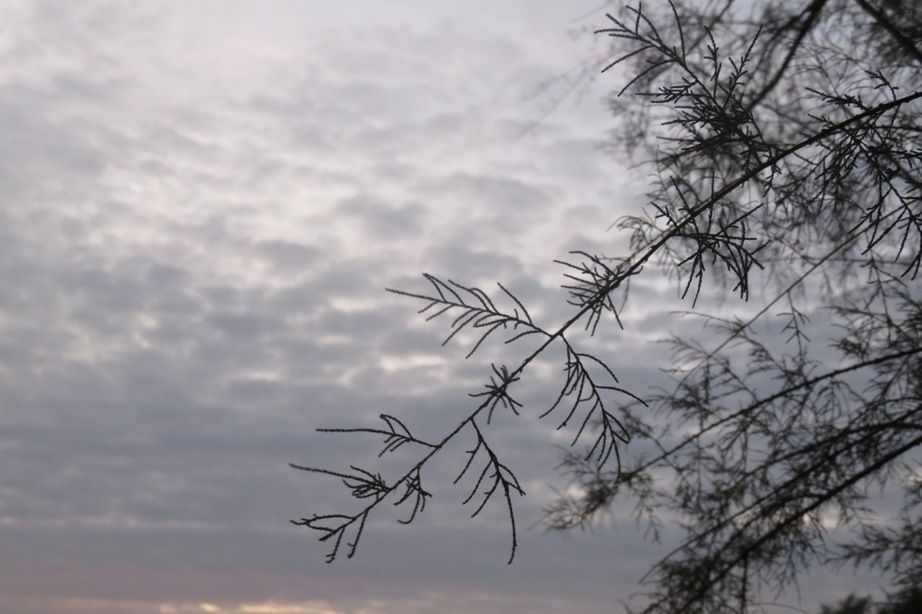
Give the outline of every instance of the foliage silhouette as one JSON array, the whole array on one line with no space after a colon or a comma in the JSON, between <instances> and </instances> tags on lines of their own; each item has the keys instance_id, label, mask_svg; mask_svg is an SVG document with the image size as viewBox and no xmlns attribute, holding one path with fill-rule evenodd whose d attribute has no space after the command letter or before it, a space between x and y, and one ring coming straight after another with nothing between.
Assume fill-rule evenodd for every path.
<instances>
[{"instance_id":1,"label":"foliage silhouette","mask_svg":"<svg viewBox=\"0 0 922 614\"><path fill-rule=\"evenodd\" d=\"M419 311L430 321L450 321L445 343L472 334L468 358L494 337L522 351L516 363L491 365L489 381L473 398L472 411L437 441L421 441L397 418L382 415L386 428L325 429L384 437L383 454L411 448L419 454L390 482L373 470L353 467L351 473L294 465L297 469L339 477L364 507L351 514L316 515L293 522L316 530L333 544L327 559L354 554L369 514L385 501L410 508L407 523L421 513L430 494L422 485L422 471L453 439L467 437L472 445L455 482L480 470L466 500L478 515L494 497L507 509L511 531L510 563L518 543L512 495L526 494L487 436L495 411L518 413L523 406L512 394L528 382L528 366L553 346L563 350L565 383L541 419L555 414L557 429L576 421L580 425L562 464L580 494L562 497L545 511L548 528L564 531L587 526L617 500L629 499L656 538L665 514L677 518L687 537L649 570L643 612L740 612L779 594L812 564L867 564L893 576L904 587L922 579L922 486L916 454L922 447L922 306L917 279L922 260L922 184L919 179L922 96L922 10L910 0L761 0L744 4L726 0L627 6L596 33L613 40L613 59L601 68L623 70L622 86L610 103L619 125L613 141L653 172L647 209L618 223L630 236L632 253L617 258L580 251L560 261L573 315L554 328L535 323L522 302L502 284L497 295L424 273L429 291L389 290L424 304ZM657 266L675 279L692 306L709 294L705 282L713 279L717 294L751 300L754 286L771 293L750 318L703 317L709 340L673 338L675 387L643 399L622 384L609 364L578 347L573 332L595 334L605 318L620 326L631 279ZM904 497L901 516L888 522L868 507L868 489L875 485ZM831 349L810 341L811 320L822 316L838 328ZM829 529L835 525L852 537L843 544L829 542ZM658 453L625 455L644 439ZM767 318L777 308L784 309L778 322Z\"/></svg>"},{"instance_id":2,"label":"foliage silhouette","mask_svg":"<svg viewBox=\"0 0 922 614\"><path fill-rule=\"evenodd\" d=\"M877 604L869 597L858 597L851 594L835 606L822 606L820 614L917 614L922 611L922 587L916 586L907 586L893 595L888 595L886 600L882 603Z\"/></svg>"}]
</instances>

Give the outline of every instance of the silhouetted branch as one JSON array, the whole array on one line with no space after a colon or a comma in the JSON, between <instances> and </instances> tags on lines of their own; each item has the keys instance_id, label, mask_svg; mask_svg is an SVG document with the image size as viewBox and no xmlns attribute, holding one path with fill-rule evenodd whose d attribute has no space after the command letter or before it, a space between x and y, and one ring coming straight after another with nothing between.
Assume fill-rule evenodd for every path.
<instances>
[{"instance_id":1,"label":"silhouetted branch","mask_svg":"<svg viewBox=\"0 0 922 614\"><path fill-rule=\"evenodd\" d=\"M553 417L557 429L576 426L561 467L577 480L579 494L565 494L546 510L550 528L585 527L618 496L633 496L636 516L658 535L661 509L679 515L688 537L653 567L648 612L745 611L767 587L782 588L827 551L821 515L835 513L842 525L864 527L865 545L846 551L851 560L890 561L907 556L890 533L870 530L860 515L863 490L874 479L885 485L898 473L897 459L921 445L922 302L915 281L922 264L922 197L918 75L916 33L922 31L922 12L905 26L889 17L904 0L887 0L887 10L860 0L806 0L802 2L694 3L669 0L659 14L637 3L596 33L612 38L615 58L601 72L620 66L634 70L626 78L613 105L630 137L624 148L648 147L653 179L647 209L618 222L630 235L631 253L615 258L577 249L560 261L571 314L554 328L536 324L523 302L502 284L496 294L424 273L428 291L387 290L420 302L427 321L449 321L443 344L464 337L469 359L488 341L502 338L520 357L492 367L481 390L469 394L476 405L437 441L420 440L399 419L383 413L384 428L320 429L332 433L363 433L384 437L380 456L410 449L419 453L393 480L354 465L349 473L292 465L301 470L337 477L365 506L353 515L318 515L297 521L333 543L328 562L344 547L352 557L370 511L388 498L410 510L403 522L413 522L431 495L421 484L421 470L456 437L472 438L454 483L471 482L464 501L476 516L497 496L507 511L512 535L510 563L519 546L512 494L525 495L516 477L486 436L498 409L525 418L525 408L514 388L528 384L527 366L553 346L561 350L562 385L537 417ZM649 397L633 393L609 365L577 343L578 327L595 336L605 313L623 330L629 282L655 262L676 278L680 295L696 305L711 277L744 300L766 298L749 318L707 316L705 324L713 342L673 337L675 388ZM820 313L842 328L825 355L814 357L811 325ZM657 452L625 458L624 445L643 439ZM912 506L922 504L921 487L908 489ZM785 300L779 326L765 320ZM806 285L819 277L819 290Z\"/></svg>"}]
</instances>

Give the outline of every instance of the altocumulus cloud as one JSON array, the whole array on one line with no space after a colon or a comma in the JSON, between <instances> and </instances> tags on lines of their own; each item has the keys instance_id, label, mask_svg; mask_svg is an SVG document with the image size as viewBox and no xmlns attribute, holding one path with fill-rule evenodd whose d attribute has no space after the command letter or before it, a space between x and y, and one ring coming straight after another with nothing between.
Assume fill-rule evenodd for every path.
<instances>
[{"instance_id":1,"label":"altocumulus cloud","mask_svg":"<svg viewBox=\"0 0 922 614\"><path fill-rule=\"evenodd\" d=\"M0 34L0 337L0 549L13 554L0 560L0 608L5 612L410 612L597 611L628 595L647 551L630 523L614 540L526 536L519 564L506 568L507 529L500 509L472 522L459 506L461 491L442 492L420 524L407 531L385 516L372 522L357 561L324 566L324 546L287 524L292 517L348 505L336 484L287 470L290 461L346 467L370 442L315 435L316 426L369 424L381 410L396 413L424 432L434 433L466 410L466 394L482 384L486 365L463 360L460 348L439 348L440 331L413 319L414 306L383 292L385 286L416 288L423 269L475 284L501 281L533 304L533 314L552 323L566 314L551 261L576 244L614 245L606 230L635 188L597 147L607 119L596 90L548 115L545 98L529 95L592 50L565 35L571 19L595 7L552 2L466 3L353 3L337 8L318 2L63 2L25 0L3 3ZM549 496L556 437L545 424L525 420L498 424L494 437L527 482L521 522L529 525ZM613 362L647 385L659 354L633 346L629 361L611 336Z\"/></svg>"}]
</instances>

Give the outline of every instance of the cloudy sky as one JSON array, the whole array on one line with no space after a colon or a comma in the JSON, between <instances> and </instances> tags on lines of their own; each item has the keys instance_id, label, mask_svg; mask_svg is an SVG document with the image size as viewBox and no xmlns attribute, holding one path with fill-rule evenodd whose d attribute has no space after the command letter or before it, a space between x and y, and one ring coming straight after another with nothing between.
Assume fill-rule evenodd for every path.
<instances>
[{"instance_id":1,"label":"cloudy sky","mask_svg":"<svg viewBox=\"0 0 922 614\"><path fill-rule=\"evenodd\" d=\"M583 612L618 611L661 546L646 544L632 520L616 516L589 535L556 536L523 529L516 565L506 566L510 535L499 505L470 520L463 489L440 485L425 515L411 527L397 525L390 510L371 520L355 560L324 564L327 546L288 520L312 514L349 511L351 503L336 480L290 470L288 462L342 469L374 458L378 440L315 433L317 427L370 426L381 411L397 415L422 433L436 439L469 410L470 398L488 374L489 358L464 360L462 347L439 347L445 325L422 322L411 302L384 292L385 286L422 291L424 271L489 288L498 280L528 302L534 316L551 327L567 315L554 260L573 248L617 250L623 239L606 230L614 219L642 204L643 171L628 171L599 148L611 121L600 101L618 75L580 81L581 65L604 54L604 46L572 31L601 25L598 1L412 2L231 1L138 2L6 0L0 8L0 455L0 609L6 613L189 613ZM527 529L566 481L554 472L560 435L527 415L497 423L490 436L529 494L517 502L520 526ZM603 330L596 347L639 392L662 380L662 350L648 342L668 334L658 313L636 309L625 333ZM461 449L448 452L434 476L456 469ZM653 289L639 288L641 298L661 300Z\"/></svg>"}]
</instances>

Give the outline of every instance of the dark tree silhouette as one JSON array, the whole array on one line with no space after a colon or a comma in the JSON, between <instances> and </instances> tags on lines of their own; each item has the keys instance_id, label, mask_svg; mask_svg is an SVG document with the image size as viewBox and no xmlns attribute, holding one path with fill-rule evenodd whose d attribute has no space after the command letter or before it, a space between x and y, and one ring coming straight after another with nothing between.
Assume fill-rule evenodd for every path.
<instances>
[{"instance_id":1,"label":"dark tree silhouette","mask_svg":"<svg viewBox=\"0 0 922 614\"><path fill-rule=\"evenodd\" d=\"M835 606L822 606L820 614L917 614L922 611L922 587L916 586L908 586L890 596L882 603L877 604L869 597L857 597L851 594Z\"/></svg>"},{"instance_id":2,"label":"dark tree silhouette","mask_svg":"<svg viewBox=\"0 0 922 614\"><path fill-rule=\"evenodd\" d=\"M812 564L868 564L907 586L922 579L922 477L917 453L922 447L922 307L917 277L922 259L922 210L919 167L922 162L922 8L913 0L720 0L638 4L607 15L597 34L610 37L619 90L610 103L619 125L612 141L652 171L649 205L618 224L631 238L631 253L619 256L577 252L560 261L573 315L552 328L533 320L520 300L502 284L492 293L427 274L428 290L391 290L417 302L424 317L449 323L447 338L470 340L470 356L493 337L522 350L520 360L492 367L488 384L473 397L472 411L437 440L425 442L394 416L382 415L383 428L326 429L383 437L382 453L416 453L404 471L391 478L358 466L345 473L299 465L295 468L337 476L360 501L357 511L300 519L332 544L328 559L354 554L367 518L386 500L405 507L411 523L431 495L421 483L428 462L457 437L472 442L455 481L468 480L474 516L495 498L509 510L512 561L517 542L513 497L525 492L490 440L489 425L495 412L524 410L514 395L528 383L528 365L552 347L561 349L563 376L559 393L535 413L559 426L575 425L573 446L562 462L580 494L561 498L545 512L549 529L583 528L618 500L630 500L655 536L665 513L685 530L685 539L650 570L643 612L740 612L772 598ZM706 339L674 339L673 388L643 399L601 359L581 349L579 331L594 333L610 319L619 326L631 279L658 269L675 278L692 308L702 296L740 297L752 308L747 318L706 317ZM876 485L904 502L899 516L887 518L869 508L868 490ZM810 342L811 317L836 326L832 345Z\"/></svg>"},{"instance_id":3,"label":"dark tree silhouette","mask_svg":"<svg viewBox=\"0 0 922 614\"><path fill-rule=\"evenodd\" d=\"M849 595L836 606L822 606L820 614L871 614L872 602L871 597L857 597L853 595Z\"/></svg>"}]
</instances>

